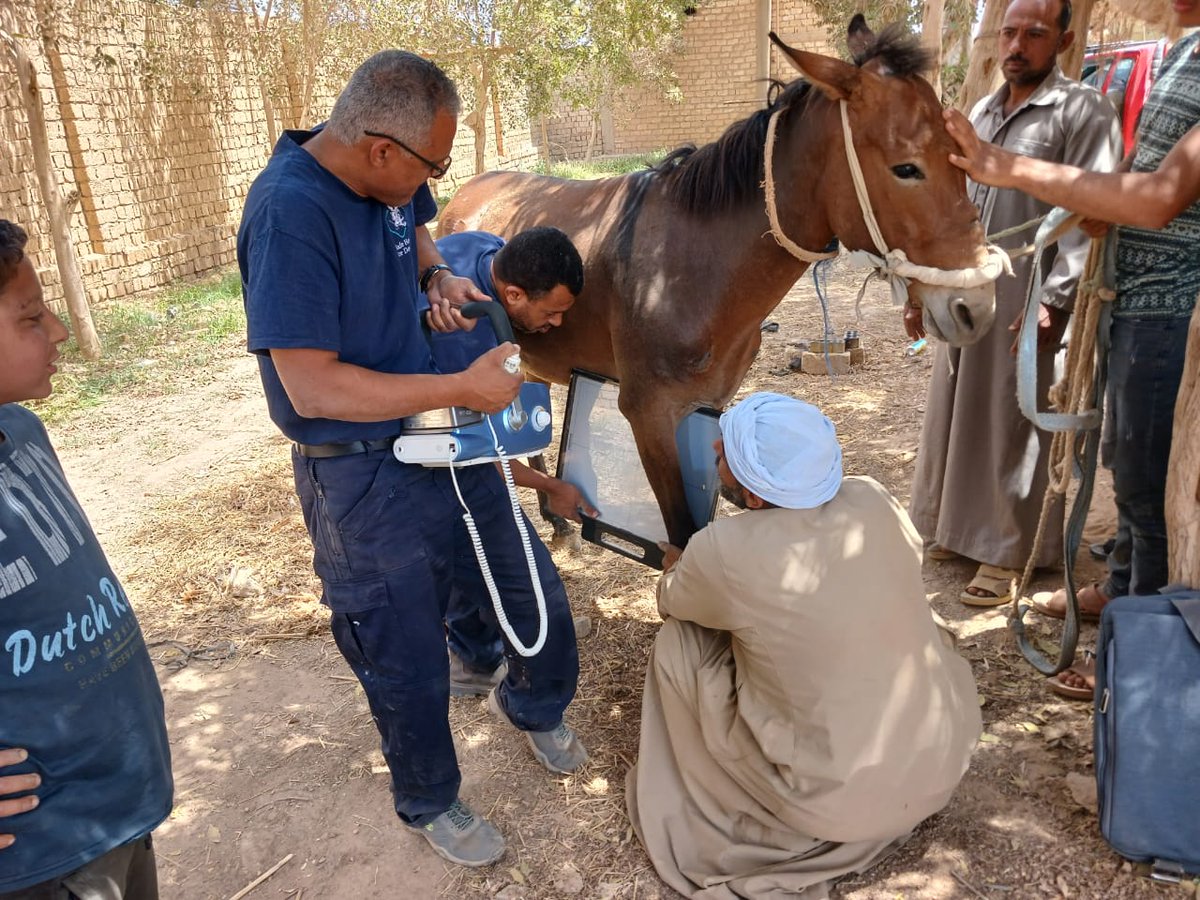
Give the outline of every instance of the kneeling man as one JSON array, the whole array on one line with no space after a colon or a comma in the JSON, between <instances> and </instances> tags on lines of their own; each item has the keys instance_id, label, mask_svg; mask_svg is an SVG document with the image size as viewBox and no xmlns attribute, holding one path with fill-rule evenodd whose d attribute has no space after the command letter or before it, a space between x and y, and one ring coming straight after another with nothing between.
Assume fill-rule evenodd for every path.
<instances>
[{"instance_id":1,"label":"kneeling man","mask_svg":"<svg viewBox=\"0 0 1200 900\"><path fill-rule=\"evenodd\" d=\"M653 648L645 688L638 762L627 778L627 801L632 822L661 878L685 896L709 898L824 897L830 880L868 868L901 844L918 823L943 808L965 771L981 728L975 684L968 664L955 653L928 606L921 574L921 538L896 500L872 478L842 476L842 454L832 422L807 402L759 392L722 415L716 449L723 495L746 512L717 520L695 535L684 552L667 547L668 568L658 587L658 604L664 623Z\"/></svg>"}]
</instances>

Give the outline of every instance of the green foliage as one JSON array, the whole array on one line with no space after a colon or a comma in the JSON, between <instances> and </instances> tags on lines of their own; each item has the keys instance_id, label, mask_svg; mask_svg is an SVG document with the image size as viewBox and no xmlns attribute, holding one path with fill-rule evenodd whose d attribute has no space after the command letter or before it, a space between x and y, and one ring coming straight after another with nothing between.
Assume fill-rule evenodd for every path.
<instances>
[{"instance_id":1,"label":"green foliage","mask_svg":"<svg viewBox=\"0 0 1200 900\"><path fill-rule=\"evenodd\" d=\"M559 96L580 106L596 106L598 98L633 82L660 84L668 93L675 88L670 62L685 20L684 9L701 5L701 0L358 0L206 0L213 7L240 10L254 33L248 44L258 70L276 103L294 109L306 83L319 78L340 85L366 56L385 47L403 47L436 60L457 82L468 111L485 105L490 98L475 96L479 86L498 89L501 99L516 100L530 116L548 111Z\"/></svg>"},{"instance_id":2,"label":"green foliage","mask_svg":"<svg viewBox=\"0 0 1200 900\"><path fill-rule=\"evenodd\" d=\"M608 177L626 174L653 166L662 159L667 151L662 150L654 152L623 156L596 158L589 161L539 162L535 170L539 173L564 178L582 180Z\"/></svg>"},{"instance_id":3,"label":"green foliage","mask_svg":"<svg viewBox=\"0 0 1200 900\"><path fill-rule=\"evenodd\" d=\"M891 23L900 23L911 33L921 32L925 7L929 4L912 0L808 0L820 19L835 38L835 44L847 59L845 36L848 23L855 13L862 12L872 30L878 32ZM968 41L980 4L979 0L944 0L943 25L943 60L953 65L955 61L947 58L947 53L954 53L964 40Z\"/></svg>"},{"instance_id":4,"label":"green foliage","mask_svg":"<svg viewBox=\"0 0 1200 900\"><path fill-rule=\"evenodd\" d=\"M845 54L845 36L848 23L856 13L863 12L869 26L876 32L893 23L901 23L912 33L920 32L924 4L909 0L825 0L811 0L811 4L821 21L835 37L835 45Z\"/></svg>"},{"instance_id":5,"label":"green foliage","mask_svg":"<svg viewBox=\"0 0 1200 900\"><path fill-rule=\"evenodd\" d=\"M92 364L81 357L73 338L64 345L51 397L30 405L50 424L62 423L82 408L98 405L117 393L170 394L195 381L195 374L214 358L214 348L243 339L245 319L242 309L240 278L236 270L211 280L176 285L153 297L106 305L95 311L95 323L105 350L102 359Z\"/></svg>"}]
</instances>

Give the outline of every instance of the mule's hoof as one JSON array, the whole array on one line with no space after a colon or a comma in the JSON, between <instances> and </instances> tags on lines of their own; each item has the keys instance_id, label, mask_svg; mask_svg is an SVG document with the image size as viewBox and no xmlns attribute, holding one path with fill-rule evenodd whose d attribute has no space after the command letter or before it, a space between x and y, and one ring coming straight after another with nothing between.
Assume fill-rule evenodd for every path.
<instances>
[{"instance_id":1,"label":"mule's hoof","mask_svg":"<svg viewBox=\"0 0 1200 900\"><path fill-rule=\"evenodd\" d=\"M580 533L574 529L569 529L561 532L556 531L551 538L550 545L551 549L564 549L573 552L581 552L583 543Z\"/></svg>"}]
</instances>

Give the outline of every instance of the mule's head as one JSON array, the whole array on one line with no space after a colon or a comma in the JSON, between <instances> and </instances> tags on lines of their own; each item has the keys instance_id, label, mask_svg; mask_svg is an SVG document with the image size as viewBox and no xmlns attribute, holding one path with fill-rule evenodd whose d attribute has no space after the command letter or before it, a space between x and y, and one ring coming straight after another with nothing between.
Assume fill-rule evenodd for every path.
<instances>
[{"instance_id":1,"label":"mule's head","mask_svg":"<svg viewBox=\"0 0 1200 900\"><path fill-rule=\"evenodd\" d=\"M944 127L941 103L921 73L929 64L928 52L894 25L876 37L859 14L849 24L848 43L857 64L788 47L771 35L796 68L816 89L804 128L818 128L829 153L818 192L835 233L846 247L877 252L857 200L845 149L839 102L846 101L850 126L871 205L888 248L901 248L912 263L944 270L970 269L986 259L984 235L976 209L967 196L964 173L950 164L948 156L956 150ZM995 313L993 284L972 288L947 288L913 281L909 287L910 303L922 306L925 329L934 336L959 346L976 342L992 324Z\"/></svg>"}]
</instances>

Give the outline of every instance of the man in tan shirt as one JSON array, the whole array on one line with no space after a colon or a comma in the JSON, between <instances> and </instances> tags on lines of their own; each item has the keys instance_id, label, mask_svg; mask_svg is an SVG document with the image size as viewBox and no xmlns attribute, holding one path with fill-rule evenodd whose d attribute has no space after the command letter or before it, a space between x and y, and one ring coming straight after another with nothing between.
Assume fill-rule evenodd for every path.
<instances>
[{"instance_id":1,"label":"man in tan shirt","mask_svg":"<svg viewBox=\"0 0 1200 900\"><path fill-rule=\"evenodd\" d=\"M1062 502L1052 503L1041 546L1034 547L1048 476L1047 466L1052 434L1040 431L1022 415L1017 403L1014 334L1007 326L1022 314L1034 257L1014 259L1014 275L996 285L996 325L976 344L962 349L939 345L932 370L909 507L914 525L931 544L927 555L938 561L960 556L979 564L974 576L959 597L970 606L996 606L1010 601L1010 584L1033 553L1038 568L1062 564ZM1015 152L1098 171L1111 171L1121 157L1121 128L1111 103L1096 90L1064 76L1055 60L1073 44L1070 0L1012 0L998 34L1005 84L976 105L970 116L982 139ZM1090 239L1075 228L1043 253L1038 338L1038 396L1043 406L1060 357L1058 352L1087 256ZM1038 219L1052 208L1025 192L968 182L968 189L988 234L998 234ZM1034 226L997 239L1010 252L1033 240Z\"/></svg>"},{"instance_id":2,"label":"man in tan shirt","mask_svg":"<svg viewBox=\"0 0 1200 900\"><path fill-rule=\"evenodd\" d=\"M756 393L723 415L716 449L724 495L746 512L717 520L695 535L684 552L667 546L668 569L659 583L658 606L664 621L650 658L643 705L639 758L627 779L627 801L632 822L660 876L677 891L694 898L824 897L828 880L872 866L903 841L916 825L945 805L967 766L981 728L974 680L967 663L954 653L926 603L921 573L921 541L907 516L886 490L869 477L842 478L841 451L831 422L814 407L792 398Z\"/></svg>"}]
</instances>

